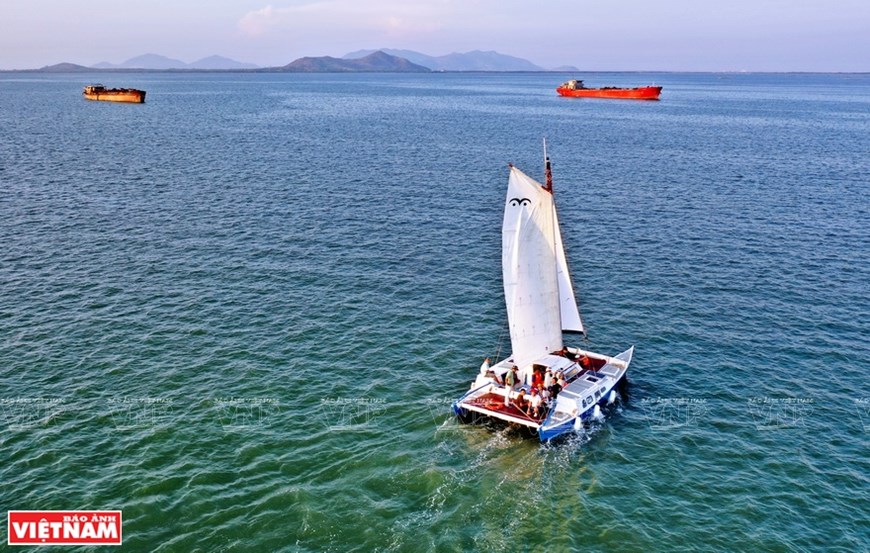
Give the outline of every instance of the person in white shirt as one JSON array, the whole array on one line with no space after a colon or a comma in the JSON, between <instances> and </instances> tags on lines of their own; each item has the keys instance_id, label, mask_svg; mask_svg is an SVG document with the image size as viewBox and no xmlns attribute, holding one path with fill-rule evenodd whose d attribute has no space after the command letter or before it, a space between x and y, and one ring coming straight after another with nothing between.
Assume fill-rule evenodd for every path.
<instances>
[{"instance_id":1,"label":"person in white shirt","mask_svg":"<svg viewBox=\"0 0 870 553\"><path fill-rule=\"evenodd\" d=\"M542 414L542 410L541 408L542 402L542 398L536 387L531 389L531 396L529 402L530 409L529 411L531 416L535 418L540 418Z\"/></svg>"}]
</instances>

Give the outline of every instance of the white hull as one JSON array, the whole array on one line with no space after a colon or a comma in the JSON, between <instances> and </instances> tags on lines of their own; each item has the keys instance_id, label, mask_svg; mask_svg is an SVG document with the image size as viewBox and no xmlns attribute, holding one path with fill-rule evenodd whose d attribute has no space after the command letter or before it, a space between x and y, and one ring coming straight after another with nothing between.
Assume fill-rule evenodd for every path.
<instances>
[{"instance_id":1,"label":"white hull","mask_svg":"<svg viewBox=\"0 0 870 553\"><path fill-rule=\"evenodd\" d=\"M505 359L492 367L492 376L479 375L468 392L453 405L455 413L465 419L490 419L523 426L538 434L542 441L548 441L560 435L573 430L575 426L591 416L597 405L606 405L612 393L624 378L633 354L633 347L614 357L569 347L568 352L579 358L585 356L592 360L595 368L585 369L577 361L561 355L547 355L520 369L521 382L511 390L496 381L495 376L501 379L513 363L511 358ZM530 374L533 366L542 366L565 375L568 384L550 403L543 418L535 418L519 409L514 401L521 390L530 391ZM510 394L509 402L505 405L505 394Z\"/></svg>"}]
</instances>

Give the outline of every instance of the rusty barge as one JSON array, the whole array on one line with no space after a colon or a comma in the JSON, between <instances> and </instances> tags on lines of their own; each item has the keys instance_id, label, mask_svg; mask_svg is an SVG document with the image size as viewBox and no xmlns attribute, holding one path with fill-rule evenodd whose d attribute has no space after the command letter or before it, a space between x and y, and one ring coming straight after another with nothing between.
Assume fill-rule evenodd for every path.
<instances>
[{"instance_id":1,"label":"rusty barge","mask_svg":"<svg viewBox=\"0 0 870 553\"><path fill-rule=\"evenodd\" d=\"M137 89L119 88L107 88L101 84L94 84L85 86L82 93L85 98L89 100L134 103L145 103L146 91Z\"/></svg>"}]
</instances>

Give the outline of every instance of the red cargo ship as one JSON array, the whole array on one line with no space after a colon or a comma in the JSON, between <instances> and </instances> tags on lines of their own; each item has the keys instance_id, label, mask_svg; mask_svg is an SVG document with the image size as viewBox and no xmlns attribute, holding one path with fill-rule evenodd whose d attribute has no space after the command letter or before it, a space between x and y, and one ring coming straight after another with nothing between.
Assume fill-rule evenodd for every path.
<instances>
[{"instance_id":1,"label":"red cargo ship","mask_svg":"<svg viewBox=\"0 0 870 553\"><path fill-rule=\"evenodd\" d=\"M559 86L556 90L561 96L618 99L658 100L662 89L660 86L652 86L629 88L610 87L598 88L586 88L581 80L571 80Z\"/></svg>"}]
</instances>

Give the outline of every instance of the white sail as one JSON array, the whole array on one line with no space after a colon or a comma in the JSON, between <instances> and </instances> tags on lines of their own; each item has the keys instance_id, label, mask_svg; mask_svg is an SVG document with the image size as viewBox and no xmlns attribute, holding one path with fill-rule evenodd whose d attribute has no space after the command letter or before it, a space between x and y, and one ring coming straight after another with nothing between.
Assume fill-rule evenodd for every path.
<instances>
[{"instance_id":1,"label":"white sail","mask_svg":"<svg viewBox=\"0 0 870 553\"><path fill-rule=\"evenodd\" d=\"M505 296L510 330L513 360L521 369L539 357L562 348L562 319L560 305L559 256L564 257L564 253L557 254L557 244L562 247L552 194L535 181L512 166L509 179L503 226L503 272Z\"/></svg>"},{"instance_id":2,"label":"white sail","mask_svg":"<svg viewBox=\"0 0 870 553\"><path fill-rule=\"evenodd\" d=\"M584 333L585 331L579 312L570 274L561 237L561 233L556 212L554 205L555 249L557 260L557 277L559 288L561 326L564 331Z\"/></svg>"}]
</instances>

